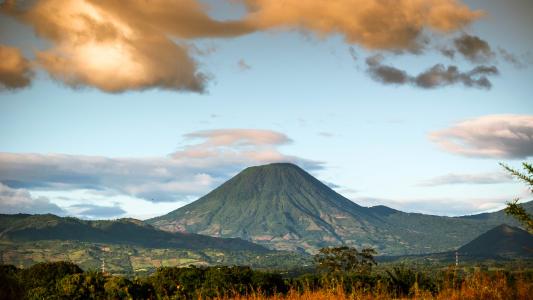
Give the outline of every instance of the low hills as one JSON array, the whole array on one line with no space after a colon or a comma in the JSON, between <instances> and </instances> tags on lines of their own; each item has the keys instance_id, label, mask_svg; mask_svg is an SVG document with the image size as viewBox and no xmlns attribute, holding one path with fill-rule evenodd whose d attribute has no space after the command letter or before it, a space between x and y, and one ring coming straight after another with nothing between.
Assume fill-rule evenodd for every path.
<instances>
[{"instance_id":1,"label":"low hills","mask_svg":"<svg viewBox=\"0 0 533 300\"><path fill-rule=\"evenodd\" d=\"M129 219L98 221L89 221L68 217L60 217L53 215L35 215L19 214L15 215L0 215L0 263L26 267L42 261L70 261L76 263L85 270L99 270L104 260L109 273L131 276L151 273L161 266L217 265L246 265L261 269L300 267L309 263L308 257L292 253L268 250L262 246L237 238L219 238L186 233L172 233L160 230L139 220Z\"/></svg>"},{"instance_id":2,"label":"low hills","mask_svg":"<svg viewBox=\"0 0 533 300\"><path fill-rule=\"evenodd\" d=\"M380 254L395 255L432 253L449 251L460 247L493 227L505 223L517 225L515 221L501 212L461 217L446 217L404 212L381 206L367 208L359 205L337 193L302 169L295 165L287 163L277 163L247 168L208 194L189 204L163 216L147 220L149 224L166 231L196 233L219 237L237 237L263 245L272 249L297 251L313 253L321 247L341 245L360 247L370 246L376 248ZM528 210L533 210L533 202L525 204Z\"/></svg>"},{"instance_id":3,"label":"low hills","mask_svg":"<svg viewBox=\"0 0 533 300\"><path fill-rule=\"evenodd\" d=\"M16 215L0 215L0 239L14 241L42 241L47 240L78 241L82 242L124 244L155 248L205 249L210 248L224 250L245 250L259 252L268 252L266 248L238 238L225 239L186 233L173 233L162 231L135 219L122 219L110 221L89 221L68 217L64 218L53 215L33 215L20 214Z\"/></svg>"},{"instance_id":4,"label":"low hills","mask_svg":"<svg viewBox=\"0 0 533 300\"><path fill-rule=\"evenodd\" d=\"M512 257L533 258L533 235L519 228L510 226L506 224L502 224L490 230L458 249L458 252L463 256L479 258Z\"/></svg>"}]
</instances>

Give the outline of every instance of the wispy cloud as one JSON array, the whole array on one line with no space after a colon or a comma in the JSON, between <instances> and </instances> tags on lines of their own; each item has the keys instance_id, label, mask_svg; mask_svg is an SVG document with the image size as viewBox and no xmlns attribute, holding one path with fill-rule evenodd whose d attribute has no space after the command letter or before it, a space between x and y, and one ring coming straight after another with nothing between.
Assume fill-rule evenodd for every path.
<instances>
[{"instance_id":1,"label":"wispy cloud","mask_svg":"<svg viewBox=\"0 0 533 300\"><path fill-rule=\"evenodd\" d=\"M290 143L291 139L281 133L267 130L247 129L225 129L194 132L184 135L188 144L181 149L164 157L142 158L113 158L97 156L54 154L28 154L0 153L0 182L13 187L32 189L65 190L85 189L129 195L154 202L169 201L178 201L191 197L202 195L246 167L274 162L293 162L308 170L322 169L322 163L294 156L283 154L278 147Z\"/></svg>"},{"instance_id":2,"label":"wispy cloud","mask_svg":"<svg viewBox=\"0 0 533 300\"><path fill-rule=\"evenodd\" d=\"M120 217L127 212L118 205L112 206L103 206L92 204L77 204L67 207L70 213L82 218L93 219L104 219Z\"/></svg>"},{"instance_id":3,"label":"wispy cloud","mask_svg":"<svg viewBox=\"0 0 533 300\"><path fill-rule=\"evenodd\" d=\"M513 178L507 174L503 172L493 172L491 173L465 174L453 174L453 173L435 177L424 181L419 184L421 186L425 186L429 187L446 185L467 184L494 184L510 182Z\"/></svg>"},{"instance_id":4,"label":"wispy cloud","mask_svg":"<svg viewBox=\"0 0 533 300\"><path fill-rule=\"evenodd\" d=\"M251 69L252 68L244 59L240 59L237 64L240 70L243 71L247 71Z\"/></svg>"},{"instance_id":5,"label":"wispy cloud","mask_svg":"<svg viewBox=\"0 0 533 300\"><path fill-rule=\"evenodd\" d=\"M506 50L502 48L498 48L498 51L502 59L506 62L510 64L519 69L522 69L527 67L533 63L532 55L530 51L521 55L517 55Z\"/></svg>"},{"instance_id":6,"label":"wispy cloud","mask_svg":"<svg viewBox=\"0 0 533 300\"><path fill-rule=\"evenodd\" d=\"M336 135L330 132L319 132L318 135L325 138L331 138L335 136Z\"/></svg>"},{"instance_id":7,"label":"wispy cloud","mask_svg":"<svg viewBox=\"0 0 533 300\"><path fill-rule=\"evenodd\" d=\"M430 133L429 138L444 150L454 154L470 157L495 158L524 159L533 155L533 116L529 115L489 115L463 121L458 123L447 129L437 131Z\"/></svg>"}]
</instances>

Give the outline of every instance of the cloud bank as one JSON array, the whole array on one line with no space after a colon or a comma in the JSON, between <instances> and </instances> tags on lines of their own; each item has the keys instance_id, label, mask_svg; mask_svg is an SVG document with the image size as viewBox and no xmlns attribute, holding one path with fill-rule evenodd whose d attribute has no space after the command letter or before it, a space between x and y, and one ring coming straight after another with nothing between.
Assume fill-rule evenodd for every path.
<instances>
[{"instance_id":1,"label":"cloud bank","mask_svg":"<svg viewBox=\"0 0 533 300\"><path fill-rule=\"evenodd\" d=\"M5 89L17 89L26 87L30 85L33 73L30 62L24 57L19 49L7 46L0 45L0 90Z\"/></svg>"},{"instance_id":2,"label":"cloud bank","mask_svg":"<svg viewBox=\"0 0 533 300\"><path fill-rule=\"evenodd\" d=\"M501 210L505 207L505 203L514 197L513 195L506 196L504 195L500 197L497 196L493 197L457 199L449 198L435 198L413 199L393 199L369 197L360 197L353 200L359 203L368 206L384 205L401 211L434 215L461 216Z\"/></svg>"},{"instance_id":3,"label":"cloud bank","mask_svg":"<svg viewBox=\"0 0 533 300\"><path fill-rule=\"evenodd\" d=\"M275 162L293 162L311 171L322 168L322 163L280 153L278 147L290 143L290 139L284 134L267 130L233 129L192 132L185 135L186 140L192 143L165 157L141 158L114 158L95 156L55 154L28 154L0 153L0 182L13 188L60 190L90 189L104 193L116 193L132 196L154 202L177 201L190 197L197 197L207 192L245 167Z\"/></svg>"},{"instance_id":4,"label":"cloud bank","mask_svg":"<svg viewBox=\"0 0 533 300\"><path fill-rule=\"evenodd\" d=\"M429 138L442 149L453 154L469 157L517 159L524 159L533 156L533 116L529 115L489 115L459 122L450 128L430 133Z\"/></svg>"}]
</instances>

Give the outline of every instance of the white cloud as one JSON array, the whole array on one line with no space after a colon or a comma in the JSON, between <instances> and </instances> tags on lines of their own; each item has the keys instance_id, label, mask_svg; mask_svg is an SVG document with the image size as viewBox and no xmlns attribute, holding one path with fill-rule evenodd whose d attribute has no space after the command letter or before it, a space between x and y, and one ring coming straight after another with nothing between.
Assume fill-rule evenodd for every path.
<instances>
[{"instance_id":1,"label":"white cloud","mask_svg":"<svg viewBox=\"0 0 533 300\"><path fill-rule=\"evenodd\" d=\"M320 169L322 163L284 154L277 147L292 142L286 135L268 130L226 129L194 132L185 135L186 139L192 143L165 157L141 158L114 158L95 156L56 154L30 154L0 153L0 182L13 187L44 190L66 190L89 189L103 192L121 194L145 199L152 202L179 201L199 196L209 191L245 167L275 162L293 162L308 170Z\"/></svg>"},{"instance_id":2,"label":"white cloud","mask_svg":"<svg viewBox=\"0 0 533 300\"><path fill-rule=\"evenodd\" d=\"M450 128L430 133L429 138L443 149L451 153L469 157L496 158L519 159L525 159L533 155L533 115L512 115L489 115L463 121L456 124Z\"/></svg>"},{"instance_id":3,"label":"white cloud","mask_svg":"<svg viewBox=\"0 0 533 300\"><path fill-rule=\"evenodd\" d=\"M496 195L496 196L480 198L448 198L444 197L440 198L410 199L396 199L365 197L355 197L354 201L361 205L371 206L380 205L384 205L405 212L421 213L433 215L458 216L496 211L504 208L506 202L516 198L516 195ZM531 195L527 195L523 200L529 199Z\"/></svg>"},{"instance_id":4,"label":"white cloud","mask_svg":"<svg viewBox=\"0 0 533 300\"><path fill-rule=\"evenodd\" d=\"M64 214L65 211L55 204L51 203L49 199L45 197L33 197L26 189L14 189L0 183L0 213L8 214L19 213L37 213L42 214L47 213L60 214Z\"/></svg>"},{"instance_id":5,"label":"white cloud","mask_svg":"<svg viewBox=\"0 0 533 300\"><path fill-rule=\"evenodd\" d=\"M81 218L90 219L97 219L116 218L123 215L127 212L118 205L108 206L104 206L92 204L76 204L68 207L69 213L77 216Z\"/></svg>"}]
</instances>

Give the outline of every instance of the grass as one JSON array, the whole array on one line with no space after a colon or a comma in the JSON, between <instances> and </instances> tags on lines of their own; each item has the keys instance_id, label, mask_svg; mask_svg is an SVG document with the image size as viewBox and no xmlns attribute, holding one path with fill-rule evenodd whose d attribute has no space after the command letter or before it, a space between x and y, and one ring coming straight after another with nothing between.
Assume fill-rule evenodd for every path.
<instances>
[{"instance_id":1,"label":"grass","mask_svg":"<svg viewBox=\"0 0 533 300\"><path fill-rule=\"evenodd\" d=\"M259 291L247 295L216 298L220 300L236 299L239 300L340 300L344 299L363 300L398 299L403 299L466 300L482 299L483 300L528 300L533 299L533 280L530 278L519 277L513 280L504 273L489 274L485 272L476 272L455 285L452 280L444 283L436 293L417 288L417 284L413 285L408 295L398 295L391 291L385 284L381 285L379 284L371 290L354 288L352 293L346 293L346 288L339 286L316 290L306 289L299 291L292 289L286 294L279 294L267 296Z\"/></svg>"}]
</instances>

